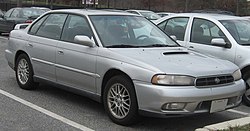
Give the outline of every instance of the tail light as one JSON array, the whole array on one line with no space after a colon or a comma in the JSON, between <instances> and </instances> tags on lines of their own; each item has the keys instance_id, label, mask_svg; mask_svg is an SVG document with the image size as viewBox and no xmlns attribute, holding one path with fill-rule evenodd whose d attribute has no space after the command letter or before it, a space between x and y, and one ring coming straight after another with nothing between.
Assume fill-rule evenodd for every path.
<instances>
[{"instance_id":1,"label":"tail light","mask_svg":"<svg viewBox=\"0 0 250 131\"><path fill-rule=\"evenodd\" d=\"M32 23L32 20L26 20L25 23Z\"/></svg>"}]
</instances>

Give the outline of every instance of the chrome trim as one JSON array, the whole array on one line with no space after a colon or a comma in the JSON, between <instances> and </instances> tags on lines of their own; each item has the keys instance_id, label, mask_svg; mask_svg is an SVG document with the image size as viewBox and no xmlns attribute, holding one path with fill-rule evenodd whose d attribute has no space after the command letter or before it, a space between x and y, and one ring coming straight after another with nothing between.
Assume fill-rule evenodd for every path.
<instances>
[{"instance_id":1,"label":"chrome trim","mask_svg":"<svg viewBox=\"0 0 250 131\"><path fill-rule=\"evenodd\" d=\"M71 71L75 71L74 72L83 74L89 76L96 78L100 78L100 74L99 76L98 74L85 71L84 71L77 69L69 67L63 65L57 64L50 62L42 60L36 58L32 58L33 61L35 61L46 64L50 65L54 65L56 67L64 69Z\"/></svg>"},{"instance_id":2,"label":"chrome trim","mask_svg":"<svg viewBox=\"0 0 250 131\"><path fill-rule=\"evenodd\" d=\"M55 63L46 61L40 59L34 58L32 58L32 61L40 62L41 63L49 65L55 65Z\"/></svg>"},{"instance_id":3,"label":"chrome trim","mask_svg":"<svg viewBox=\"0 0 250 131\"><path fill-rule=\"evenodd\" d=\"M55 64L56 67L64 69L71 71L73 71L77 73L79 73L89 76L97 78L100 78L100 75L93 73L85 71L84 71L77 69L69 67L63 65Z\"/></svg>"}]
</instances>

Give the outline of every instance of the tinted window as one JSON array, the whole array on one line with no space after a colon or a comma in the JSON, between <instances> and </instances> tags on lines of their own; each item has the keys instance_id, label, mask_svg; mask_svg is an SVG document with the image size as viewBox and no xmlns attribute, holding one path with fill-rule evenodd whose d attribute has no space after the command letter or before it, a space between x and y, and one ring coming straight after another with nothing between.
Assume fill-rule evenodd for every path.
<instances>
[{"instance_id":1,"label":"tinted window","mask_svg":"<svg viewBox=\"0 0 250 131\"><path fill-rule=\"evenodd\" d=\"M54 39L60 39L61 32L63 27L63 25L67 16L66 14L51 14L45 21L41 26L37 32L36 34L39 36L41 36Z\"/></svg>"},{"instance_id":2,"label":"tinted window","mask_svg":"<svg viewBox=\"0 0 250 131\"><path fill-rule=\"evenodd\" d=\"M92 33L90 28L85 18L80 16L70 15L69 16L66 21L62 35L62 40L70 42L74 42L74 37L77 35L84 35L89 37L90 38L92 37Z\"/></svg>"},{"instance_id":3,"label":"tinted window","mask_svg":"<svg viewBox=\"0 0 250 131\"><path fill-rule=\"evenodd\" d=\"M4 16L6 17L10 17L11 14L14 9L11 9L7 11Z\"/></svg>"},{"instance_id":4,"label":"tinted window","mask_svg":"<svg viewBox=\"0 0 250 131\"><path fill-rule=\"evenodd\" d=\"M35 23L31 28L29 34L35 34L43 22L48 16L49 15L45 16Z\"/></svg>"},{"instance_id":5,"label":"tinted window","mask_svg":"<svg viewBox=\"0 0 250 131\"><path fill-rule=\"evenodd\" d=\"M201 19L196 19L198 18L194 19L193 25L191 31L191 42L199 43L204 44L211 44L211 40L214 38L224 38L226 42L226 38L224 34L219 28L219 27L212 22L207 20Z\"/></svg>"},{"instance_id":6,"label":"tinted window","mask_svg":"<svg viewBox=\"0 0 250 131\"><path fill-rule=\"evenodd\" d=\"M12 12L11 17L12 18L20 18L21 17L19 13L20 11L20 9L16 9Z\"/></svg>"},{"instance_id":7,"label":"tinted window","mask_svg":"<svg viewBox=\"0 0 250 131\"><path fill-rule=\"evenodd\" d=\"M172 35L176 36L177 40L179 40L183 41L184 39L186 28L189 18L172 18L168 20L165 27L164 26L164 30L168 35Z\"/></svg>"}]
</instances>

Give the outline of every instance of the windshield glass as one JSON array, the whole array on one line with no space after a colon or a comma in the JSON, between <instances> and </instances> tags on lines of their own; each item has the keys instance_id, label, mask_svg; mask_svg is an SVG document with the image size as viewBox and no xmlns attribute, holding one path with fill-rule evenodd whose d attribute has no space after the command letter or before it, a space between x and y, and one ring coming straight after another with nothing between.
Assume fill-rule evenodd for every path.
<instances>
[{"instance_id":1,"label":"windshield glass","mask_svg":"<svg viewBox=\"0 0 250 131\"><path fill-rule=\"evenodd\" d=\"M153 24L144 18L143 17L133 16L90 16L90 18L95 27L104 47L117 48L121 48L142 47L159 47L180 46L170 38L158 28Z\"/></svg>"},{"instance_id":2,"label":"windshield glass","mask_svg":"<svg viewBox=\"0 0 250 131\"><path fill-rule=\"evenodd\" d=\"M250 44L250 20L245 19L247 20L241 19L243 20L222 20L220 21L224 26L230 33L237 42L237 43L241 45L245 45L249 46Z\"/></svg>"},{"instance_id":3,"label":"windshield glass","mask_svg":"<svg viewBox=\"0 0 250 131\"><path fill-rule=\"evenodd\" d=\"M140 12L143 16L150 20L156 20L162 17L159 16L159 15L153 12L148 11L146 12Z\"/></svg>"}]
</instances>

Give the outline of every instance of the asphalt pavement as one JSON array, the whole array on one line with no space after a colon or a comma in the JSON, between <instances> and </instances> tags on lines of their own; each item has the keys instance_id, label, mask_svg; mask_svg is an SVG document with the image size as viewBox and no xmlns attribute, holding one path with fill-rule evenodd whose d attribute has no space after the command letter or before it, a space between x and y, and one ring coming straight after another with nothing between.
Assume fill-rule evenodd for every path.
<instances>
[{"instance_id":1,"label":"asphalt pavement","mask_svg":"<svg viewBox=\"0 0 250 131\"><path fill-rule=\"evenodd\" d=\"M242 105L232 110L215 113L176 118L168 118L164 119L143 117L138 124L128 127L120 126L112 122L105 113L103 106L99 103L85 97L68 92L57 88L50 85L42 84L35 90L29 91L20 89L16 82L14 71L8 67L7 62L5 59L4 52L7 46L7 38L0 36L0 130L7 131L19 130L28 131L60 130L67 131L87 130L108 131L118 130L125 131L152 131L192 131L198 128L216 123L243 117L247 116L250 112L249 107Z\"/></svg>"}]
</instances>

